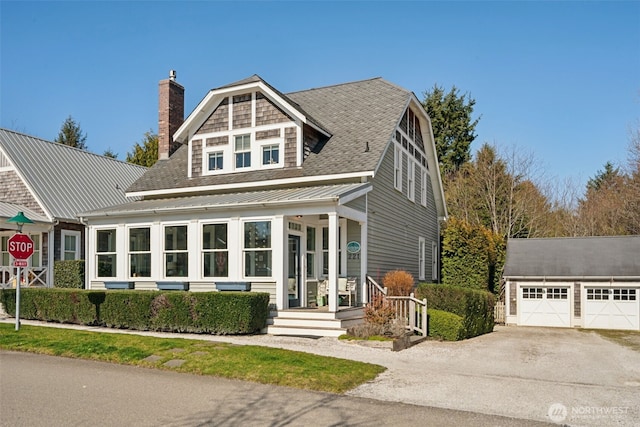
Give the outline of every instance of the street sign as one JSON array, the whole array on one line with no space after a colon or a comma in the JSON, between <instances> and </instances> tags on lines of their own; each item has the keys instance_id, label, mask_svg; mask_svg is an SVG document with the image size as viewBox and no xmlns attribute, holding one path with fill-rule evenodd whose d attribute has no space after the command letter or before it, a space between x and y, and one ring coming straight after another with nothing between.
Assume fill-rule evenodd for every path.
<instances>
[{"instance_id":1,"label":"street sign","mask_svg":"<svg viewBox=\"0 0 640 427\"><path fill-rule=\"evenodd\" d=\"M34 243L28 235L20 233L16 233L8 239L8 251L12 257L13 257L17 260L25 260L32 256L34 249Z\"/></svg>"},{"instance_id":2,"label":"street sign","mask_svg":"<svg viewBox=\"0 0 640 427\"><path fill-rule=\"evenodd\" d=\"M14 260L13 266L16 267L27 267L28 263L27 264L27 260Z\"/></svg>"}]
</instances>

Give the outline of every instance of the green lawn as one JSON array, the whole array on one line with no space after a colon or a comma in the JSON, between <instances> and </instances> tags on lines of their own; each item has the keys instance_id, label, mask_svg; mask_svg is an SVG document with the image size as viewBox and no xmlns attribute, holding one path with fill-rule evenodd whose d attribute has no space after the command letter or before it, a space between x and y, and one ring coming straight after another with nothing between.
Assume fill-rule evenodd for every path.
<instances>
[{"instance_id":1,"label":"green lawn","mask_svg":"<svg viewBox=\"0 0 640 427\"><path fill-rule=\"evenodd\" d=\"M234 344L179 338L160 338L128 334L104 333L22 325L19 331L15 331L15 324L0 323L0 349L86 359L205 375L209 375L311 390L341 393L373 379L386 369L382 366L300 352L256 346ZM168 360L178 359L186 361L179 367L168 367L164 365ZM157 361L144 361L148 356L159 356Z\"/></svg>"}]
</instances>

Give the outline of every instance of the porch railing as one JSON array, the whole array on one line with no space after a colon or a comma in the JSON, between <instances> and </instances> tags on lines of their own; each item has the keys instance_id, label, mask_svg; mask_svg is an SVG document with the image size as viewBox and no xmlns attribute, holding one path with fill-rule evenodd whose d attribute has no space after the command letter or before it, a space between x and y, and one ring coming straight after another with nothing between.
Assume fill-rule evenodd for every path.
<instances>
[{"instance_id":1,"label":"porch railing","mask_svg":"<svg viewBox=\"0 0 640 427\"><path fill-rule=\"evenodd\" d=\"M21 287L47 287L47 267L26 267L21 269ZM17 283L17 268L12 266L0 266L0 288L15 288Z\"/></svg>"},{"instance_id":2,"label":"porch railing","mask_svg":"<svg viewBox=\"0 0 640 427\"><path fill-rule=\"evenodd\" d=\"M369 303L379 297L380 297L394 308L396 319L403 321L407 330L420 334L426 337L428 333L427 324L427 302L426 298L422 300L416 299L413 293L408 296L389 296L388 291L386 287L382 287L371 277L367 276L366 280L369 299Z\"/></svg>"}]
</instances>

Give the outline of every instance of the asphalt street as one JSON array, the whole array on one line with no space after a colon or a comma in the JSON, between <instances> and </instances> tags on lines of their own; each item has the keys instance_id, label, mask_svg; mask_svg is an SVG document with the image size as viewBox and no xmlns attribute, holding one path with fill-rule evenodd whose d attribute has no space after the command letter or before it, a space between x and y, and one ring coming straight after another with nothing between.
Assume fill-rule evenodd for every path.
<instances>
[{"instance_id":1,"label":"asphalt street","mask_svg":"<svg viewBox=\"0 0 640 427\"><path fill-rule=\"evenodd\" d=\"M453 410L380 401L371 399L293 389L218 378L89 361L24 353L0 351L0 425L9 427L30 426L311 426L534 426L546 425L539 422Z\"/></svg>"}]
</instances>

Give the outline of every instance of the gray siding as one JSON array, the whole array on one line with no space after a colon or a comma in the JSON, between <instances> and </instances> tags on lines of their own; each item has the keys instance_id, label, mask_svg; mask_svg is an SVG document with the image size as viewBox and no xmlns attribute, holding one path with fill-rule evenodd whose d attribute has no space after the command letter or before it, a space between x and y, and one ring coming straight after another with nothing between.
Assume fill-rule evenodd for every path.
<instances>
[{"instance_id":1,"label":"gray siding","mask_svg":"<svg viewBox=\"0 0 640 427\"><path fill-rule=\"evenodd\" d=\"M368 196L368 210L369 214L368 231L368 274L377 279L381 279L387 271L399 269L409 271L418 282L419 246L419 237L424 237L426 242L425 281L431 281L432 273L432 259L431 242L439 242L437 212L432 188L429 181L426 208L420 204L419 185L416 185L416 202L410 201L406 195L406 182L407 158L403 155L403 192L396 190L393 183L394 167L394 152L393 144L388 147L375 177L372 181L373 187ZM415 181L420 182L418 174Z\"/></svg>"},{"instance_id":2,"label":"gray siding","mask_svg":"<svg viewBox=\"0 0 640 427\"><path fill-rule=\"evenodd\" d=\"M361 212L366 212L366 198L363 196L344 204L348 207L357 210Z\"/></svg>"}]
</instances>

